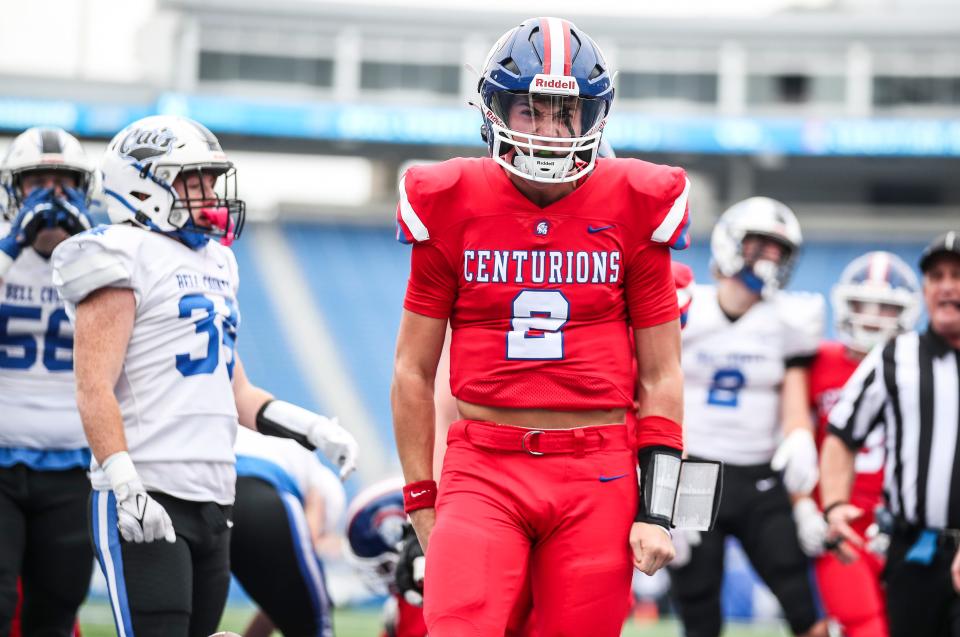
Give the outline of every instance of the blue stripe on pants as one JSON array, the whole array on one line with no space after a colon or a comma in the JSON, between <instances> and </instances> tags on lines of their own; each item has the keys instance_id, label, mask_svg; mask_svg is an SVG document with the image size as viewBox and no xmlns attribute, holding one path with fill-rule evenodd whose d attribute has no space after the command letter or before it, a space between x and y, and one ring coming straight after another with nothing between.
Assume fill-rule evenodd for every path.
<instances>
[{"instance_id":1,"label":"blue stripe on pants","mask_svg":"<svg viewBox=\"0 0 960 637\"><path fill-rule=\"evenodd\" d=\"M93 491L92 500L92 522L94 542L98 561L105 576L118 637L134 637L132 622L124 579L115 495L112 491L108 492Z\"/></svg>"},{"instance_id":2,"label":"blue stripe on pants","mask_svg":"<svg viewBox=\"0 0 960 637\"><path fill-rule=\"evenodd\" d=\"M332 637L333 633L329 599L326 590L322 566L313 548L310 534L301 503L293 494L278 492L284 505L291 531L293 544L301 574L307 588L318 626L318 637Z\"/></svg>"}]
</instances>

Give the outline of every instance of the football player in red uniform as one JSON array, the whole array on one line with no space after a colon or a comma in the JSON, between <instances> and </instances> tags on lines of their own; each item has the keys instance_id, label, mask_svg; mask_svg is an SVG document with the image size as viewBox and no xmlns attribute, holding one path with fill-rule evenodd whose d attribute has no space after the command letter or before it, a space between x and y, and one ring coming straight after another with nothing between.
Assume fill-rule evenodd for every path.
<instances>
[{"instance_id":1,"label":"football player in red uniform","mask_svg":"<svg viewBox=\"0 0 960 637\"><path fill-rule=\"evenodd\" d=\"M873 348L900 333L912 329L920 310L919 284L911 269L899 257L887 252L871 252L857 258L846 267L832 294L832 303L839 342L823 342L810 369L810 404L818 416L817 437L818 449L826 433L827 417L843 387L862 359ZM868 549L866 539L862 548L844 542L815 559L815 572L823 603L829 618L838 624L846 637L885 637L888 633L884 596L879 578L884 564L881 557ZM884 454L883 428L875 428L856 459L856 476L849 502L864 512L851 526L864 539L867 528L874 523L874 511L882 501ZM818 504L809 501L808 541L822 543L825 526ZM798 525L803 536L804 522L798 517ZM816 532L817 525L822 529L818 539Z\"/></svg>"},{"instance_id":2,"label":"football player in red uniform","mask_svg":"<svg viewBox=\"0 0 960 637\"><path fill-rule=\"evenodd\" d=\"M540 634L619 636L628 601L632 565L653 574L674 556L669 534L670 513L658 507L663 484L652 477L681 454L682 376L679 365L679 316L668 248L686 246L688 182L682 170L628 159L596 159L597 148L613 95L610 72L599 49L587 34L561 18L529 19L503 36L488 54L478 89L490 159L460 159L408 170L401 181L397 238L413 244L411 271L398 338L392 398L398 449L405 479L405 506L426 552L425 615L430 636L503 634L511 609L529 577ZM435 374L448 319L452 328L450 384L462 419L451 425L439 488L433 480ZM636 397L640 404L637 436L624 423ZM646 497L638 498L635 470L639 458Z\"/></svg>"}]
</instances>

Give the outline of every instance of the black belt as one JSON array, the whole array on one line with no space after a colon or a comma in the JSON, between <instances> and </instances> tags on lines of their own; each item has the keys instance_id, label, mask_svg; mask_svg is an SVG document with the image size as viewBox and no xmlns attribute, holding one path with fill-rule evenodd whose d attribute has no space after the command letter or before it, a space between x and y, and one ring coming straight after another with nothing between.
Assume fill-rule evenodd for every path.
<instances>
[{"instance_id":1,"label":"black belt","mask_svg":"<svg viewBox=\"0 0 960 637\"><path fill-rule=\"evenodd\" d=\"M898 519L894 521L893 533L893 537L911 544L917 540L924 531L934 531L937 535L938 548L946 548L955 549L960 548L960 529L948 528L931 528L921 527L917 525L911 524L903 520Z\"/></svg>"}]
</instances>

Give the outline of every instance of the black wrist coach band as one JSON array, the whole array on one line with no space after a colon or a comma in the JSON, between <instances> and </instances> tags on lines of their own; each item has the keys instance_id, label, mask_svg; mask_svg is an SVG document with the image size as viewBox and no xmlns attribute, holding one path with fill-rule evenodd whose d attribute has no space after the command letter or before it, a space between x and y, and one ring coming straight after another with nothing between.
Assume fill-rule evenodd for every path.
<instances>
[{"instance_id":1,"label":"black wrist coach band","mask_svg":"<svg viewBox=\"0 0 960 637\"><path fill-rule=\"evenodd\" d=\"M840 500L832 503L824 508L822 513L823 519L829 523L828 516L831 511L838 506L848 504L847 500Z\"/></svg>"}]
</instances>

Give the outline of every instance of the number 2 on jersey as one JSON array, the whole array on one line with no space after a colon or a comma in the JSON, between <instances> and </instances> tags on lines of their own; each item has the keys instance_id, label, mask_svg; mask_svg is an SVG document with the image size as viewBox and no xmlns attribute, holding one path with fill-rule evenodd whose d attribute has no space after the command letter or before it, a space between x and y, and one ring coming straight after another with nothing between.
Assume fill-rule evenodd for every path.
<instances>
[{"instance_id":1,"label":"number 2 on jersey","mask_svg":"<svg viewBox=\"0 0 960 637\"><path fill-rule=\"evenodd\" d=\"M707 396L707 404L724 407L738 407L739 393L746 383L745 375L738 368L722 368L715 371Z\"/></svg>"},{"instance_id":2,"label":"number 2 on jersey","mask_svg":"<svg viewBox=\"0 0 960 637\"><path fill-rule=\"evenodd\" d=\"M564 335L561 330L569 318L569 302L559 290L524 290L517 295L512 304L511 330L507 334L506 359L511 360L558 360L564 358Z\"/></svg>"},{"instance_id":3,"label":"number 2 on jersey","mask_svg":"<svg viewBox=\"0 0 960 637\"><path fill-rule=\"evenodd\" d=\"M189 353L176 355L176 368L184 376L213 373L219 363L221 340L220 330L216 322L217 314L214 303L211 299L201 294L188 294L181 298L179 304L179 318L191 319L195 310L206 311L205 315L195 322L196 334L206 334L208 338L206 356L192 360ZM226 365L229 377L232 378L235 359L234 352L236 333L239 317L237 309L232 300L226 300L230 313L224 320L222 342L229 352L230 358Z\"/></svg>"}]
</instances>

